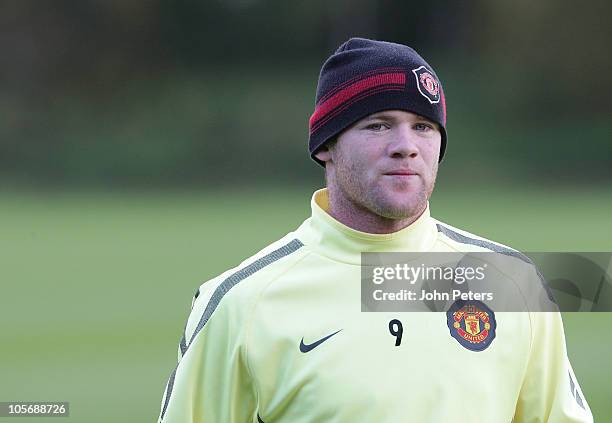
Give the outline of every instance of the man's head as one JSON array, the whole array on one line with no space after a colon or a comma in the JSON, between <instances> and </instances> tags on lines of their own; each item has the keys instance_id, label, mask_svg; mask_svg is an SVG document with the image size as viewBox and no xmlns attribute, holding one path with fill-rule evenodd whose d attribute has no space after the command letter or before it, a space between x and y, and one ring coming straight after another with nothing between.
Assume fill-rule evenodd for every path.
<instances>
[{"instance_id":1,"label":"man's head","mask_svg":"<svg viewBox=\"0 0 612 423\"><path fill-rule=\"evenodd\" d=\"M425 208L434 187L438 166L438 159L441 142L441 135L438 124L419 115L401 110L388 110L372 114L358 121L342 132L335 141L328 143L315 153L315 157L325 164L328 188L339 198L384 219L400 220L419 215Z\"/></svg>"},{"instance_id":2,"label":"man's head","mask_svg":"<svg viewBox=\"0 0 612 423\"><path fill-rule=\"evenodd\" d=\"M316 158L314 153L325 144L351 125L366 116L384 110L402 110L412 112L427 118L439 125L442 141L439 160L443 157L446 146L446 106L444 92L436 74L426 61L411 48L401 44L358 38L351 38L340 46L325 62L322 66L317 87L315 110L309 120L309 150L312 158L323 166Z\"/></svg>"},{"instance_id":3,"label":"man's head","mask_svg":"<svg viewBox=\"0 0 612 423\"><path fill-rule=\"evenodd\" d=\"M313 160L326 167L326 177L331 196L341 194L344 199L369 212L386 219L405 219L423 211L434 185L438 164L442 159L446 146L446 111L444 93L434 70L411 48L400 44L357 38L353 38L342 44L323 65L319 78L315 110L310 119L309 149Z\"/></svg>"}]
</instances>

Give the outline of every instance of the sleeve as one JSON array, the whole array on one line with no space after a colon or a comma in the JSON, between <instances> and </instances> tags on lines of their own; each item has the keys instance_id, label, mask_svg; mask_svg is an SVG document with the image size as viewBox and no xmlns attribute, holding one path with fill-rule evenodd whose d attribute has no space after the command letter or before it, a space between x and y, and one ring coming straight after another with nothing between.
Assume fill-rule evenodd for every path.
<instances>
[{"instance_id":1,"label":"sleeve","mask_svg":"<svg viewBox=\"0 0 612 423\"><path fill-rule=\"evenodd\" d=\"M526 372L516 407L513 423L556 422L554 423L594 422L590 409L579 385L567 356L564 332L560 312L537 312L531 314L532 326L532 346Z\"/></svg>"},{"instance_id":2,"label":"sleeve","mask_svg":"<svg viewBox=\"0 0 612 423\"><path fill-rule=\"evenodd\" d=\"M179 361L168 381L162 400L159 423L190 423L243 422L256 421L255 393L246 361L246 353L243 342L244 336L244 321L240 312L241 307L236 307L223 289L214 280L204 284L194 299L191 312L179 348Z\"/></svg>"}]
</instances>

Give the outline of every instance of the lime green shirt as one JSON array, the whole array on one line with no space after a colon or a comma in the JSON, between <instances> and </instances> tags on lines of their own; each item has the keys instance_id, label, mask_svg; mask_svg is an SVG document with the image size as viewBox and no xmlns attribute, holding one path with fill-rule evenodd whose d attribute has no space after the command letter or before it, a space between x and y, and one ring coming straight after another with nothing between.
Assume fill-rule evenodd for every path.
<instances>
[{"instance_id":1,"label":"lime green shirt","mask_svg":"<svg viewBox=\"0 0 612 423\"><path fill-rule=\"evenodd\" d=\"M495 326L489 329L489 346L478 352L451 336L445 312L404 313L362 312L360 294L360 261L362 252L486 251L493 246L508 248L432 219L428 208L412 225L392 234L370 234L353 230L329 216L327 190L316 191L312 198L312 215L300 227L232 269L203 284L196 295L179 350L179 362L169 380L162 401L161 423L205 422L210 423L255 422L301 423L390 422L592 422L592 415L567 358L563 327L559 313L488 313L480 323L484 326L494 314ZM396 346L388 325L396 318L403 326L402 344Z\"/></svg>"}]
</instances>

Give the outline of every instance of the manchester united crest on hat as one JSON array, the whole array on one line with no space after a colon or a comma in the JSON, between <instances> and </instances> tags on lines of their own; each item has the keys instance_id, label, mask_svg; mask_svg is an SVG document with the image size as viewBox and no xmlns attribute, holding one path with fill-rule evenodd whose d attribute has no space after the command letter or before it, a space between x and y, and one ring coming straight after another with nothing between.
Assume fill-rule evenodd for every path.
<instances>
[{"instance_id":1,"label":"manchester united crest on hat","mask_svg":"<svg viewBox=\"0 0 612 423\"><path fill-rule=\"evenodd\" d=\"M440 100L440 85L437 79L431 71L424 66L421 66L412 70L416 78L416 84L419 91L421 95L422 95L432 104L438 103Z\"/></svg>"},{"instance_id":2,"label":"manchester united crest on hat","mask_svg":"<svg viewBox=\"0 0 612 423\"><path fill-rule=\"evenodd\" d=\"M451 336L457 340L461 345L470 350L475 351L482 351L489 347L495 337L496 331L496 322L494 312L480 301L465 301L459 300L454 303L447 312L447 323Z\"/></svg>"}]
</instances>

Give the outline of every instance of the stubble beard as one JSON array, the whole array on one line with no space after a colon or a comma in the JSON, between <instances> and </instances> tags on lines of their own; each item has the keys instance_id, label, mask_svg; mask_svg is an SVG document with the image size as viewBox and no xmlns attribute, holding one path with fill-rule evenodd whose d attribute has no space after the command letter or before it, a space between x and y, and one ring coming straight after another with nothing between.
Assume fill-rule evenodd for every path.
<instances>
[{"instance_id":1,"label":"stubble beard","mask_svg":"<svg viewBox=\"0 0 612 423\"><path fill-rule=\"evenodd\" d=\"M422 182L417 192L408 193L393 193L390 189L386 189L377 184L370 186L365 178L359 176L365 172L351 166L349 167L340 167L336 169L336 182L343 196L353 207L362 212L366 212L384 219L393 220L405 220L417 217L425 210L428 200L433 192L437 167L434 170L431 182L428 187L425 180L420 176ZM391 197L405 195L406 199L400 202Z\"/></svg>"}]
</instances>

